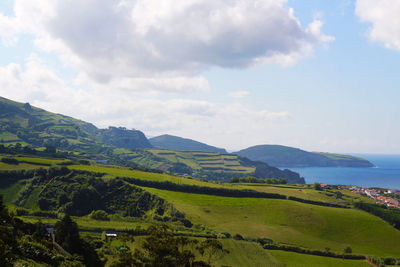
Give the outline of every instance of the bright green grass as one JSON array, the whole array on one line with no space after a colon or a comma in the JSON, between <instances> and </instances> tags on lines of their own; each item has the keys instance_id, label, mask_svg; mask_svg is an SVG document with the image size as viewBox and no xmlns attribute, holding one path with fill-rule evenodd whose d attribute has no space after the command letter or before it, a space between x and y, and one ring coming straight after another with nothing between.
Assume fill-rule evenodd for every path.
<instances>
[{"instance_id":1,"label":"bright green grass","mask_svg":"<svg viewBox=\"0 0 400 267\"><path fill-rule=\"evenodd\" d=\"M276 241L310 248L324 250L328 247L337 252L342 252L346 246L351 246L354 253L359 253L383 256L400 256L400 232L382 220L367 213L359 210L334 208L312 205L286 200L268 199L220 197L216 196L175 192L146 188L146 190L161 197L174 204L177 209L185 212L188 218L194 223L204 224L217 231L234 234L238 233L246 236L257 237L269 237Z\"/></svg>"},{"instance_id":2,"label":"bright green grass","mask_svg":"<svg viewBox=\"0 0 400 267\"><path fill-rule=\"evenodd\" d=\"M25 208L33 210L39 210L38 203L37 205L39 195L42 189L43 188L35 188L29 195L29 196L24 205L24 209Z\"/></svg>"},{"instance_id":3,"label":"bright green grass","mask_svg":"<svg viewBox=\"0 0 400 267\"><path fill-rule=\"evenodd\" d=\"M14 141L18 141L21 139L19 138L18 137L18 136L12 133L8 132L1 132L0 135L0 140L4 141L5 142Z\"/></svg>"},{"instance_id":4,"label":"bright green grass","mask_svg":"<svg viewBox=\"0 0 400 267\"><path fill-rule=\"evenodd\" d=\"M23 185L20 184L22 183L16 183L5 189L4 188L0 189L0 194L3 195L4 201L7 203L11 203L15 201L18 195L18 192L22 189Z\"/></svg>"},{"instance_id":5,"label":"bright green grass","mask_svg":"<svg viewBox=\"0 0 400 267\"><path fill-rule=\"evenodd\" d=\"M92 229L106 230L110 229L117 230L121 230L134 229L138 226L141 226L143 228L147 228L152 223L139 220L131 222L129 221L99 221L91 219L87 217L71 217L78 225L81 230L94 230ZM30 216L20 216L21 219L26 222L35 223L39 221L46 224L51 224L53 225L59 221L59 219L53 218L38 217Z\"/></svg>"},{"instance_id":6,"label":"bright green grass","mask_svg":"<svg viewBox=\"0 0 400 267\"><path fill-rule=\"evenodd\" d=\"M233 184L239 189L249 189L262 192L284 194L282 195L292 196L304 199L316 201L328 202L332 203L349 202L358 201L371 202L372 200L359 194L355 194L348 190L339 190L344 195L342 199L337 199L336 196L329 196L330 192L323 191L319 191L309 188L298 186L285 185L285 186L276 185L260 184ZM337 190L331 190L334 191L339 191Z\"/></svg>"},{"instance_id":7,"label":"bright green grass","mask_svg":"<svg viewBox=\"0 0 400 267\"><path fill-rule=\"evenodd\" d=\"M224 249L230 250L228 251L231 252L218 261L219 264L227 266L235 266L239 267L244 266L256 266L260 267L279 266L285 266L280 263L257 243L253 242L238 241L231 239L222 239L218 240L223 244Z\"/></svg>"},{"instance_id":8,"label":"bright green grass","mask_svg":"<svg viewBox=\"0 0 400 267\"><path fill-rule=\"evenodd\" d=\"M366 261L356 260L346 260L334 258L317 256L290 252L282 251L278 251L270 250L269 254L273 256L277 261L281 263L285 266L302 267L313 267L311 266L320 267L344 267L348 266L355 267L365 267L370 266Z\"/></svg>"},{"instance_id":9,"label":"bright green grass","mask_svg":"<svg viewBox=\"0 0 400 267\"><path fill-rule=\"evenodd\" d=\"M38 165L34 165L25 163L21 163L17 165L12 164L8 164L1 162L0 163L0 170L14 170L31 169L37 169L38 167ZM45 167L47 166L42 166Z\"/></svg>"},{"instance_id":10,"label":"bright green grass","mask_svg":"<svg viewBox=\"0 0 400 267\"><path fill-rule=\"evenodd\" d=\"M16 157L17 160L22 161L29 163L38 164L52 165L63 162L65 160L53 159L42 158L34 157Z\"/></svg>"}]
</instances>

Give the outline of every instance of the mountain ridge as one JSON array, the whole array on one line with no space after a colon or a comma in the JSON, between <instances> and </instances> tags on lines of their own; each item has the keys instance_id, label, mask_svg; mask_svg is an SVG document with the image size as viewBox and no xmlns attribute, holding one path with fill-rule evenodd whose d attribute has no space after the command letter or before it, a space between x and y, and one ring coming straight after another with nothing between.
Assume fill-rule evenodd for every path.
<instances>
[{"instance_id":1,"label":"mountain ridge","mask_svg":"<svg viewBox=\"0 0 400 267\"><path fill-rule=\"evenodd\" d=\"M252 160L261 161L269 164L273 166L284 167L375 167L372 163L362 158L346 155L322 152L309 152L296 148L279 145L257 145L239 151L234 153L241 156L246 157Z\"/></svg>"},{"instance_id":2,"label":"mountain ridge","mask_svg":"<svg viewBox=\"0 0 400 267\"><path fill-rule=\"evenodd\" d=\"M173 135L166 134L150 138L149 139L150 143L157 148L174 150L179 151L198 151L209 152L228 153L225 149L209 145L192 139L179 137Z\"/></svg>"}]
</instances>

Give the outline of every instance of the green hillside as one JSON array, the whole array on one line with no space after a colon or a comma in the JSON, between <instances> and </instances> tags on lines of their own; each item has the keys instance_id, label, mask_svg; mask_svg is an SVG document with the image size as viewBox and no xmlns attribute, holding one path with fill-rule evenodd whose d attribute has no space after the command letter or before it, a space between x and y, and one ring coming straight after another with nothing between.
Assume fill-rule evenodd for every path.
<instances>
[{"instance_id":1,"label":"green hillside","mask_svg":"<svg viewBox=\"0 0 400 267\"><path fill-rule=\"evenodd\" d=\"M296 148L277 145L258 145L237 152L235 153L241 156L246 157L252 160L265 162L273 166L296 167L373 167L374 165L367 160L357 157L345 155L315 152L309 152Z\"/></svg>"},{"instance_id":2,"label":"green hillside","mask_svg":"<svg viewBox=\"0 0 400 267\"><path fill-rule=\"evenodd\" d=\"M150 142L154 147L163 149L181 151L199 151L208 152L227 153L226 149L219 148L212 146L193 140L179 137L165 134L160 136L154 137L149 139Z\"/></svg>"},{"instance_id":3,"label":"green hillside","mask_svg":"<svg viewBox=\"0 0 400 267\"><path fill-rule=\"evenodd\" d=\"M92 124L66 116L49 112L32 106L28 103L19 103L0 97L0 142L7 145L19 143L23 145L29 145L37 147L48 146L52 146L63 149L90 152L97 152L106 151L107 146L113 146L133 149L137 148L152 147L142 132L135 130L128 130L124 128L111 127L107 129L99 129Z\"/></svg>"},{"instance_id":4,"label":"green hillside","mask_svg":"<svg viewBox=\"0 0 400 267\"><path fill-rule=\"evenodd\" d=\"M232 154L227 154L211 152L180 151L157 149L150 149L130 151L128 150L116 149L114 153L132 163L145 168L159 170L165 172L193 177L202 179L220 181L226 181L233 177L253 176L260 178L285 178L290 183L304 183L304 179L296 173L289 170L281 170L261 162L255 162L245 158Z\"/></svg>"},{"instance_id":5,"label":"green hillside","mask_svg":"<svg viewBox=\"0 0 400 267\"><path fill-rule=\"evenodd\" d=\"M345 247L351 247L354 255L372 255L376 257L400 257L400 231L379 218L351 207L352 203L369 199L346 190L340 190L340 197L336 194L339 190L326 190L318 191L308 186L216 183L201 181L189 178L129 169L129 167L92 165L70 165L59 167L67 161L58 159L23 156L18 156L17 159L22 162L14 166L14 171L0 172L0 193L17 215L26 222L31 223L39 222L54 225L64 213L70 214L78 224L80 229L88 231L96 238L104 231L122 231L166 223L177 233L194 238L215 237L231 252L217 260L216 266L226 265L233 266L298 266L339 266L365 266L365 262L358 260L347 260L288 252L280 250L265 250L257 240L265 237L276 245L289 245L313 251L330 251L341 256ZM314 204L290 200L289 196L314 201ZM95 219L94 212L102 209L104 214L101 220ZM235 197L236 192L248 192L250 197ZM141 238L135 237L134 246L139 246ZM336 203L341 207L328 207L324 204ZM109 252L112 260L119 257L113 252ZM218 192L230 193L232 196L220 196ZM273 195L258 195L253 192L265 192ZM284 199L276 199L274 194L279 194ZM198 187L201 191L189 193ZM242 242L235 235L241 235ZM23 170L29 165L31 170ZM97 249L102 252L106 247Z\"/></svg>"}]
</instances>

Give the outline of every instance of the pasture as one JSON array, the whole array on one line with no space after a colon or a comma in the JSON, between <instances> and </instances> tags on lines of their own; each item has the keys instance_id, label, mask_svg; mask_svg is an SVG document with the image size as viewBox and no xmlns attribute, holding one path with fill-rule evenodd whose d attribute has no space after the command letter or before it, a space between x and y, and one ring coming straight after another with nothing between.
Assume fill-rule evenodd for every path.
<instances>
[{"instance_id":1,"label":"pasture","mask_svg":"<svg viewBox=\"0 0 400 267\"><path fill-rule=\"evenodd\" d=\"M174 192L149 188L144 188L148 191L161 197L174 204L177 209L185 213L193 223L204 224L217 231L253 237L267 237L279 242L314 249L325 250L328 246L332 251L341 252L347 246L351 246L355 254L361 254L385 256L400 256L400 247L398 243L400 239L400 232L382 220L365 212L353 209L332 208L301 203L287 200L222 197L207 195Z\"/></svg>"}]
</instances>

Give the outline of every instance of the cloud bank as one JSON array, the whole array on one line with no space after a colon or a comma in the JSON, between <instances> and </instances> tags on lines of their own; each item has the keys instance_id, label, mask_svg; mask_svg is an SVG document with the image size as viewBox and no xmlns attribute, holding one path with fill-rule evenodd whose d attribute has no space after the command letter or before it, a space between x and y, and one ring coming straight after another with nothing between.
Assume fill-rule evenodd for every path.
<instances>
[{"instance_id":1,"label":"cloud bank","mask_svg":"<svg viewBox=\"0 0 400 267\"><path fill-rule=\"evenodd\" d=\"M88 77L99 83L109 83L120 79L149 78L193 76L212 67L243 68L264 63L276 63L290 66L309 54L315 45L332 41L333 37L325 35L321 32L322 22L318 20L311 22L307 27L303 27L293 13L292 9L286 6L286 0L190 0L180 1L166 0L162 1L152 0L68 0L41 0L39 6L35 0L15 0L14 18L0 17L0 33L4 40L12 38L11 32L20 32L33 33L36 37L36 45L45 51L56 51L67 62L81 71ZM5 30L11 21L17 26Z\"/></svg>"}]
</instances>

